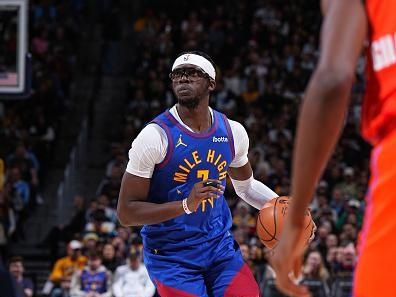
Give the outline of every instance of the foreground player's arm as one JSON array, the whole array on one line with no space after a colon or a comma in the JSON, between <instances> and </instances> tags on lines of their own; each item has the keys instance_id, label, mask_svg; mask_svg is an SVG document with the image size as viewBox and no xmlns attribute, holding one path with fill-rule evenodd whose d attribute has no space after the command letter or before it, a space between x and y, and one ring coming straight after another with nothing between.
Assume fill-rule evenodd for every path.
<instances>
[{"instance_id":1,"label":"foreground player's arm","mask_svg":"<svg viewBox=\"0 0 396 297\"><path fill-rule=\"evenodd\" d=\"M123 226L133 226L160 223L176 217L185 214L182 204L182 201L175 201L158 204L149 202L147 202L150 185L150 178L144 178L125 172L122 180L117 208L118 219ZM204 181L203 181L194 185L194 186L188 197L187 201L188 207L192 212L196 211L202 200L212 197L217 199L223 190L212 186L204 186ZM210 180L216 183L221 183L217 180Z\"/></svg>"},{"instance_id":2,"label":"foreground player's arm","mask_svg":"<svg viewBox=\"0 0 396 297\"><path fill-rule=\"evenodd\" d=\"M273 267L277 275L277 285L282 292L294 296L307 296L307 290L294 284L288 275L302 253L295 248L302 230L304 213L313 195L316 184L333 150L341 131L349 102L349 96L354 78L354 73L358 58L362 50L367 28L365 12L361 0L331 0L326 3L324 20L321 32L321 52L320 59L308 86L299 119L294 155L292 175L292 194L293 198L281 237L271 261Z\"/></svg>"},{"instance_id":3,"label":"foreground player's arm","mask_svg":"<svg viewBox=\"0 0 396 297\"><path fill-rule=\"evenodd\" d=\"M257 209L261 209L265 203L273 198L278 197L278 195L264 184L254 178L250 162L248 160L249 139L246 131L240 123L234 121L230 121L234 137L237 141L235 144L235 157L230 166L228 172L237 195L249 204Z\"/></svg>"},{"instance_id":4,"label":"foreground player's arm","mask_svg":"<svg viewBox=\"0 0 396 297\"><path fill-rule=\"evenodd\" d=\"M150 186L151 178L155 165L162 161L166 152L167 140L162 137L158 129L151 126L145 127L135 140L129 153L130 159L122 180L120 190L117 208L117 212L120 223L125 226L131 226L160 223L178 216L185 214L181 201L174 201L160 204L148 202L148 197ZM204 187L203 182L195 184L187 199L188 208L195 212L202 200L211 197L217 198L216 194L221 194L222 188L218 189L212 186Z\"/></svg>"},{"instance_id":5,"label":"foreground player's arm","mask_svg":"<svg viewBox=\"0 0 396 297\"><path fill-rule=\"evenodd\" d=\"M314 192L315 186L320 177L340 135L349 102L350 94L355 75L356 64L362 49L367 29L366 18L363 5L360 0L347 1L333 0L328 3L327 12L321 33L322 42L320 60L307 88L298 123L298 128L295 143L292 178L292 194L294 201L291 208L290 217L294 224L302 224L305 210L310 202Z\"/></svg>"}]
</instances>

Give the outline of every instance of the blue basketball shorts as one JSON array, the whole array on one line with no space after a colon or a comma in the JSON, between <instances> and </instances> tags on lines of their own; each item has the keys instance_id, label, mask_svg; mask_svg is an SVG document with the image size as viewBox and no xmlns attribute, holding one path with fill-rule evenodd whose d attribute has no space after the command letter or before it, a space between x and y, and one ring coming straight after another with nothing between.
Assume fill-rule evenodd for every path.
<instances>
[{"instance_id":1,"label":"blue basketball shorts","mask_svg":"<svg viewBox=\"0 0 396 297\"><path fill-rule=\"evenodd\" d=\"M189 247L178 251L144 249L144 261L149 273L150 277L156 286L161 297L207 297L211 296L216 297L224 296L231 297L259 297L259 288L255 279L248 266L243 260L239 247L234 241L233 236L226 236L219 240L213 240L202 244L198 246Z\"/></svg>"}]
</instances>

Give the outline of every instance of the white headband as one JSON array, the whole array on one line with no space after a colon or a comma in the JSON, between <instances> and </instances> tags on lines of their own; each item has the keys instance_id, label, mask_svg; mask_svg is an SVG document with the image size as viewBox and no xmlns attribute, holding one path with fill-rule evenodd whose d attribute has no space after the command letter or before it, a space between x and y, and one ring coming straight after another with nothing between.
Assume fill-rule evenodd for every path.
<instances>
[{"instance_id":1,"label":"white headband","mask_svg":"<svg viewBox=\"0 0 396 297\"><path fill-rule=\"evenodd\" d=\"M173 64L172 69L172 71L177 67L181 65L188 64L194 65L199 67L206 73L214 80L216 75L215 69L209 60L208 60L202 56L195 54L183 54L177 58Z\"/></svg>"}]
</instances>

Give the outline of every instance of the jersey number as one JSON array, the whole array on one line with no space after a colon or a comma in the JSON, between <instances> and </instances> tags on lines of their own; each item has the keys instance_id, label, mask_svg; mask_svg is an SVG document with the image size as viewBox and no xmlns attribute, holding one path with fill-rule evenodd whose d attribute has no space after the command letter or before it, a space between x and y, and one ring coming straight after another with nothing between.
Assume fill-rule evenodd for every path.
<instances>
[{"instance_id":1,"label":"jersey number","mask_svg":"<svg viewBox=\"0 0 396 297\"><path fill-rule=\"evenodd\" d=\"M209 177L209 170L198 170L197 173L197 178L201 178L203 180L207 180Z\"/></svg>"},{"instance_id":2,"label":"jersey number","mask_svg":"<svg viewBox=\"0 0 396 297\"><path fill-rule=\"evenodd\" d=\"M201 202L201 208L202 212L205 212L206 208L206 204L209 203L212 207L213 209L214 203L214 198L212 197L207 199L206 199ZM203 170L198 170L197 173L197 178L199 178L203 180L207 180L209 177L209 170L205 170L207 169Z\"/></svg>"}]
</instances>

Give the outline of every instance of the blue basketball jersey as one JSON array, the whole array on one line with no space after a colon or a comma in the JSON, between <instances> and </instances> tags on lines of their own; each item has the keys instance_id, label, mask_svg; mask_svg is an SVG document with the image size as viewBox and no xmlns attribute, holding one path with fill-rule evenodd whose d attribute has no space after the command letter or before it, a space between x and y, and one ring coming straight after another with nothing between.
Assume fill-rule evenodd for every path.
<instances>
[{"instance_id":1,"label":"blue basketball jersey","mask_svg":"<svg viewBox=\"0 0 396 297\"><path fill-rule=\"evenodd\" d=\"M164 203L172 201L181 201L188 196L195 183L209 178L219 179L225 187L227 170L235 155L233 136L226 116L214 110L212 127L205 133L193 133L181 125L168 110L152 121L160 126L166 133L168 140L168 147L165 159L155 167L152 178L149 192L148 201L154 203ZM232 225L231 213L224 196L204 200L195 212L189 215L184 214L162 223L144 226L141 233L145 247L153 249L166 250L179 250L184 247L200 244L225 235L230 229Z\"/></svg>"},{"instance_id":2,"label":"blue basketball jersey","mask_svg":"<svg viewBox=\"0 0 396 297\"><path fill-rule=\"evenodd\" d=\"M81 278L81 290L85 292L90 292L105 293L107 290L107 276L106 271L103 271L91 272L85 269L82 271Z\"/></svg>"}]
</instances>

